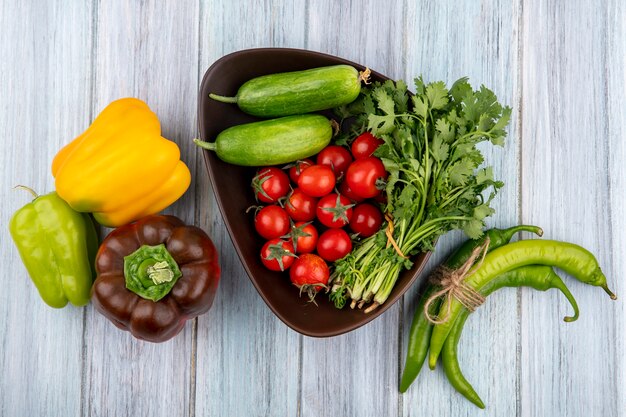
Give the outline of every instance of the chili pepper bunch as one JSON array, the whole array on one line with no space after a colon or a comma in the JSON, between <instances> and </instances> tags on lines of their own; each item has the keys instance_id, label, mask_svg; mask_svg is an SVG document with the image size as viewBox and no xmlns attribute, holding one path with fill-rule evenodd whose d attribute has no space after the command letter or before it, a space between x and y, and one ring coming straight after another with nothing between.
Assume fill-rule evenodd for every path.
<instances>
[{"instance_id":1,"label":"chili pepper bunch","mask_svg":"<svg viewBox=\"0 0 626 417\"><path fill-rule=\"evenodd\" d=\"M485 408L484 403L464 376L458 363L457 349L465 322L476 305L466 301L464 297L455 294L464 293L458 288L476 297L466 296L467 300L484 301L484 297L503 287L528 287L543 291L554 288L562 292L573 308L574 314L563 319L567 322L575 321L580 313L575 299L553 268L559 268L581 282L603 288L613 300L617 297L608 289L606 278L593 254L581 247L572 243L549 240L532 239L509 243L513 236L520 231L531 232L541 236L544 232L536 226L521 225L502 230L490 229L479 239L469 240L458 248L437 271L440 279L430 283L424 292L416 309L410 332L406 361L400 384L400 391L405 392L418 375L427 356L430 369L434 369L440 355L446 376L455 389L480 408Z\"/></svg>"}]
</instances>

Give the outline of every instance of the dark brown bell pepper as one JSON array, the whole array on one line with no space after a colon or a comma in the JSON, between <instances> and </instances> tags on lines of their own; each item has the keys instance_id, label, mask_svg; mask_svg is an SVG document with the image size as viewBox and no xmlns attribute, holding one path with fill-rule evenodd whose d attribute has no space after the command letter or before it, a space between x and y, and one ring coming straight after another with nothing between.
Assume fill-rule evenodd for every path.
<instances>
[{"instance_id":1,"label":"dark brown bell pepper","mask_svg":"<svg viewBox=\"0 0 626 417\"><path fill-rule=\"evenodd\" d=\"M92 287L92 301L97 310L120 328L131 332L136 338L153 342L162 342L172 338L182 330L186 321L208 311L212 304L218 285L220 273L216 249L207 234L198 227L185 225L178 217L166 215L152 215L113 230L102 243L96 257L97 278Z\"/></svg>"}]
</instances>

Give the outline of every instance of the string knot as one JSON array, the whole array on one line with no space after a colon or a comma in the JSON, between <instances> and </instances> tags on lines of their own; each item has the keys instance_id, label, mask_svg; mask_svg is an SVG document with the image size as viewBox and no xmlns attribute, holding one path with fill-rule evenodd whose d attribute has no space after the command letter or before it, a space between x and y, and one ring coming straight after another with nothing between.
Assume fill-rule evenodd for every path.
<instances>
[{"instance_id":1,"label":"string knot","mask_svg":"<svg viewBox=\"0 0 626 417\"><path fill-rule=\"evenodd\" d=\"M465 283L466 278L474 273L482 264L490 243L489 237L484 243L473 250L470 256L462 266L455 270L449 268L442 265L435 269L429 278L431 283L442 288L430 296L424 306L424 312L428 321L434 324L441 324L447 322L450 316L451 304L450 302L452 297L456 298L461 304L471 312L484 303L485 297ZM429 312L430 305L440 297L444 297L444 302L447 307L446 314L441 318L438 314L434 316ZM476 261L480 255L480 260Z\"/></svg>"},{"instance_id":2,"label":"string knot","mask_svg":"<svg viewBox=\"0 0 626 417\"><path fill-rule=\"evenodd\" d=\"M387 238L387 247L392 246L397 253L401 258L408 259L408 258L402 251L397 243L393 237L394 226L393 222L393 218L390 213L385 213L385 220L387 220L387 227L385 230L385 234Z\"/></svg>"}]
</instances>

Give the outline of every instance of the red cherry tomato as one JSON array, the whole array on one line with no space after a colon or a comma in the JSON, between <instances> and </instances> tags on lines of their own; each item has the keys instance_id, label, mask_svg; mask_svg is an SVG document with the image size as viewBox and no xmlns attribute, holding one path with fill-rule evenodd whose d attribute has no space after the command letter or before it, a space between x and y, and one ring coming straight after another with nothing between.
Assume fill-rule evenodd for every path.
<instances>
[{"instance_id":1,"label":"red cherry tomato","mask_svg":"<svg viewBox=\"0 0 626 417\"><path fill-rule=\"evenodd\" d=\"M365 199L355 194L349 186L347 182L345 180L340 183L339 190L340 194L344 196L357 203L364 201Z\"/></svg>"},{"instance_id":2,"label":"red cherry tomato","mask_svg":"<svg viewBox=\"0 0 626 417\"><path fill-rule=\"evenodd\" d=\"M302 291L308 292L310 297L314 297L315 293L323 288L327 285L330 273L326 262L319 256L312 254L302 254L293 263L290 270L290 281Z\"/></svg>"},{"instance_id":3,"label":"red cherry tomato","mask_svg":"<svg viewBox=\"0 0 626 417\"><path fill-rule=\"evenodd\" d=\"M332 193L321 198L318 203L316 212L318 220L324 225L331 228L340 228L348 224L352 216L352 207L353 205L347 197L338 194Z\"/></svg>"},{"instance_id":4,"label":"red cherry tomato","mask_svg":"<svg viewBox=\"0 0 626 417\"><path fill-rule=\"evenodd\" d=\"M318 165L325 165L330 166L337 178L341 177L345 172L353 159L349 151L343 147L335 145L330 145L323 149L318 155L316 160Z\"/></svg>"},{"instance_id":5,"label":"red cherry tomato","mask_svg":"<svg viewBox=\"0 0 626 417\"><path fill-rule=\"evenodd\" d=\"M289 268L293 263L295 259L295 252L293 246L290 242L279 239L272 239L265 243L261 250L261 261L266 268L273 271L283 271Z\"/></svg>"},{"instance_id":6,"label":"red cherry tomato","mask_svg":"<svg viewBox=\"0 0 626 417\"><path fill-rule=\"evenodd\" d=\"M252 181L253 190L255 191L257 200L267 203L273 203L277 202L279 198L286 196L289 190L289 179L286 173L280 169L273 167L267 167L259 170Z\"/></svg>"},{"instance_id":7,"label":"red cherry tomato","mask_svg":"<svg viewBox=\"0 0 626 417\"><path fill-rule=\"evenodd\" d=\"M354 193L364 198L371 198L376 196L381 192L377 187L377 182L381 179L386 179L388 175L381 160L375 157L368 157L355 160L348 168L345 179Z\"/></svg>"},{"instance_id":8,"label":"red cherry tomato","mask_svg":"<svg viewBox=\"0 0 626 417\"><path fill-rule=\"evenodd\" d=\"M368 203L363 203L356 206L355 205L349 226L352 231L359 234L362 237L369 237L376 233L381 227L383 219L383 215L379 209L373 205Z\"/></svg>"},{"instance_id":9,"label":"red cherry tomato","mask_svg":"<svg viewBox=\"0 0 626 417\"><path fill-rule=\"evenodd\" d=\"M289 168L289 176L291 180L294 184L298 184L298 180L302 171L308 167L315 164L309 159L305 159L301 160L295 162L292 167Z\"/></svg>"},{"instance_id":10,"label":"red cherry tomato","mask_svg":"<svg viewBox=\"0 0 626 417\"><path fill-rule=\"evenodd\" d=\"M384 141L375 137L369 132L365 132L356 138L353 142L351 146L351 152L355 159L359 159L368 157L372 155L373 153Z\"/></svg>"},{"instance_id":11,"label":"red cherry tomato","mask_svg":"<svg viewBox=\"0 0 626 417\"><path fill-rule=\"evenodd\" d=\"M295 221L300 221L305 222L315 220L318 199L310 196L302 192L301 188L295 188L289 196L285 205L285 209L288 215Z\"/></svg>"},{"instance_id":12,"label":"red cherry tomato","mask_svg":"<svg viewBox=\"0 0 626 417\"><path fill-rule=\"evenodd\" d=\"M325 261L333 262L346 256L352 249L352 243L350 238L346 231L342 229L328 229L320 235L317 245L317 252Z\"/></svg>"},{"instance_id":13,"label":"red cherry tomato","mask_svg":"<svg viewBox=\"0 0 626 417\"><path fill-rule=\"evenodd\" d=\"M305 253L309 253L314 251L316 247L318 239L318 231L310 222L297 222L292 227L290 234L293 245L297 254Z\"/></svg>"},{"instance_id":14,"label":"red cherry tomato","mask_svg":"<svg viewBox=\"0 0 626 417\"><path fill-rule=\"evenodd\" d=\"M289 217L284 209L276 205L270 205L259 210L255 217L254 223L256 231L263 237L266 239L273 239L284 235L289 232L290 225L289 221Z\"/></svg>"},{"instance_id":15,"label":"red cherry tomato","mask_svg":"<svg viewBox=\"0 0 626 417\"><path fill-rule=\"evenodd\" d=\"M381 193L375 196L374 199L377 203L386 204L387 202L387 194L383 191L385 190L381 190Z\"/></svg>"},{"instance_id":16,"label":"red cherry tomato","mask_svg":"<svg viewBox=\"0 0 626 417\"><path fill-rule=\"evenodd\" d=\"M306 194L313 197L321 197L331 192L335 186L335 176L331 168L325 165L313 165L302 171L298 180L298 187Z\"/></svg>"}]
</instances>

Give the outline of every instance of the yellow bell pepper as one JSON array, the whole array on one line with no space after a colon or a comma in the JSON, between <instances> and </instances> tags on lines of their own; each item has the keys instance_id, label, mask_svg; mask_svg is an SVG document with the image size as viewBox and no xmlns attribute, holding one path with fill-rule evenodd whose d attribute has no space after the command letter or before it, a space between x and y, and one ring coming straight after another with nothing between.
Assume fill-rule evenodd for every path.
<instances>
[{"instance_id":1,"label":"yellow bell pepper","mask_svg":"<svg viewBox=\"0 0 626 417\"><path fill-rule=\"evenodd\" d=\"M175 143L162 137L158 118L143 101L133 98L124 98L111 103L99 114L87 130L59 151L52 162L52 170L58 195L77 211L94 213L94 217L100 224L110 227L123 225L142 217L159 212L177 200L189 187L191 179L189 169L180 159L180 150Z\"/></svg>"}]
</instances>

